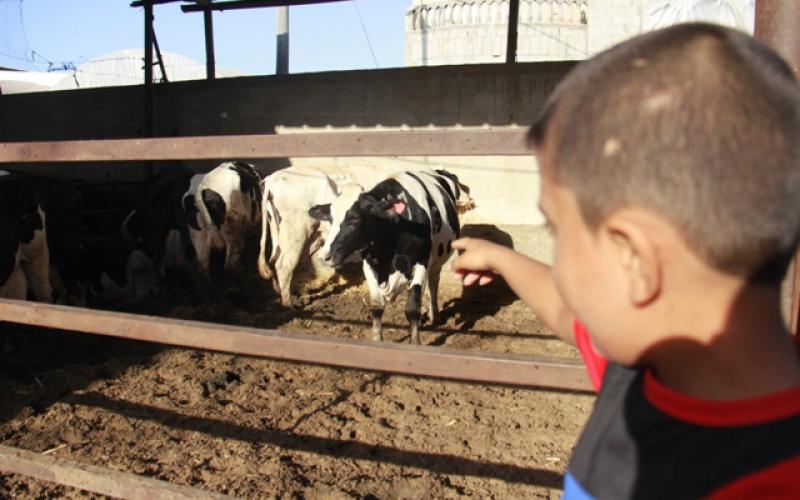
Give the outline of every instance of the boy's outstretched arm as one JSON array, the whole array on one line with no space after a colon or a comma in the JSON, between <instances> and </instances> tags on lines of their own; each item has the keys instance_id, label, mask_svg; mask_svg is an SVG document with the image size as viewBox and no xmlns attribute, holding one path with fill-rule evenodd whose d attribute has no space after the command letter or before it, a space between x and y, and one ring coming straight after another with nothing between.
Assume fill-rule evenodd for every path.
<instances>
[{"instance_id":1,"label":"boy's outstretched arm","mask_svg":"<svg viewBox=\"0 0 800 500\"><path fill-rule=\"evenodd\" d=\"M477 282L481 285L489 284L496 275L502 277L519 298L528 305L539 318L564 341L574 345L573 322L574 316L566 307L555 286L550 267L544 264L504 246L480 239L472 238L462 238L452 242L452 247L459 252L451 262L451 268L467 287Z\"/></svg>"}]
</instances>

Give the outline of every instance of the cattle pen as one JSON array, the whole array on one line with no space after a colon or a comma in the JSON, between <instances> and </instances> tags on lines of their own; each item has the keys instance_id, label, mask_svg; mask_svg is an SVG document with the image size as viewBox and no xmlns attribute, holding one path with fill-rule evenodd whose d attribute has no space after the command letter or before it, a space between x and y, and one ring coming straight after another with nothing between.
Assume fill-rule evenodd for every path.
<instances>
[{"instance_id":1,"label":"cattle pen","mask_svg":"<svg viewBox=\"0 0 800 500\"><path fill-rule=\"evenodd\" d=\"M270 329L254 328L27 302L0 300L0 321L10 323L135 340L199 350L318 365L483 384L586 392L590 389L582 364L573 359L488 353L440 347L409 345L389 342L381 343L320 336L311 329L302 334ZM422 130L244 135L217 136L196 134L183 137L0 143L0 164L99 162L242 159L337 156L450 155L528 155L522 128L474 128L467 130ZM48 456L59 447L40 453L0 445L0 471L17 474L104 495L125 498L228 498L224 495L156 479L150 473L134 473L98 467ZM787 52L796 72L799 37L795 26L800 16L786 15L789 9L798 10L789 0L757 1L756 35ZM797 332L800 268L796 265L790 305L792 332ZM320 441L334 451L343 448L331 438ZM425 453L409 454L406 461L430 459ZM202 428L203 421L194 417L186 427ZM368 455L357 450L349 456L359 458ZM135 404L121 401L111 408ZM152 134L152 113L150 109L150 128L145 134ZM151 9L156 0L144 2ZM460 463L469 470L469 460ZM462 472L456 466L448 470ZM448 419L446 427L456 422Z\"/></svg>"},{"instance_id":2,"label":"cattle pen","mask_svg":"<svg viewBox=\"0 0 800 500\"><path fill-rule=\"evenodd\" d=\"M303 335L271 330L254 329L28 302L4 300L0 302L0 321L118 337L198 349L305 363L481 383L585 391L590 389L582 365L575 360L554 358L484 354L454 349L326 338L311 334ZM439 155L461 153L476 155L503 154L519 155L530 154L525 145L523 129L500 130L368 132L243 136L10 143L0 144L0 163L153 160L183 159L254 158L285 156L389 155L408 154ZM132 498L172 498L200 493L150 479L57 460L11 448L2 448L0 452L0 469L112 496Z\"/></svg>"}]
</instances>

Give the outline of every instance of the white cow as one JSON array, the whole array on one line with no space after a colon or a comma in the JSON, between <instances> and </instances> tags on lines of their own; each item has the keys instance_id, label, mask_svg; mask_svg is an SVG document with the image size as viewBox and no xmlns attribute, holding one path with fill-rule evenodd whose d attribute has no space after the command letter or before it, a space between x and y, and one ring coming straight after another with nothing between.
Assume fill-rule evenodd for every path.
<instances>
[{"instance_id":1,"label":"white cow","mask_svg":"<svg viewBox=\"0 0 800 500\"><path fill-rule=\"evenodd\" d=\"M312 207L331 203L340 193L344 186L356 185L362 190L369 190L390 175L403 171L402 166L353 165L320 167L294 166L273 173L263 181L262 226L258 266L262 278L273 280L273 285L281 297L281 303L288 308L292 305L291 285L296 266L305 255L311 255L323 245L325 235L330 227L329 223L312 218L309 211ZM470 209L474 204L463 187L464 197L459 209Z\"/></svg>"}]
</instances>

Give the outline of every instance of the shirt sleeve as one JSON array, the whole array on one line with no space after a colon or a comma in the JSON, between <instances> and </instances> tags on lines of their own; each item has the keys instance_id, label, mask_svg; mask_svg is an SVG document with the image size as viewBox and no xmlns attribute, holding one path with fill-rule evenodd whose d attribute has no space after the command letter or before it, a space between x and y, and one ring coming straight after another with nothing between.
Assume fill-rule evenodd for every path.
<instances>
[{"instance_id":1,"label":"shirt sleeve","mask_svg":"<svg viewBox=\"0 0 800 500\"><path fill-rule=\"evenodd\" d=\"M591 338L588 331L579 321L575 320L573 324L574 337L576 345L580 352L587 370L589 378L596 392L599 392L607 364L607 360L598 353L591 342Z\"/></svg>"}]
</instances>

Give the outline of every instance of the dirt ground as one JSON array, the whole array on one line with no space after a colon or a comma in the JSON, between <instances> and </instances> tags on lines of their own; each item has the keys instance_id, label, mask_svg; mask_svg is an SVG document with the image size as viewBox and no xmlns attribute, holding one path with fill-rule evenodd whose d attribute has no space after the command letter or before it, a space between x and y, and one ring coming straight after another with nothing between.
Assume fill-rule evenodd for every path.
<instances>
[{"instance_id":1,"label":"dirt ground","mask_svg":"<svg viewBox=\"0 0 800 500\"><path fill-rule=\"evenodd\" d=\"M338 498L401 499L470 497L475 498L558 498L565 466L594 399L587 394L476 385L295 364L172 348L86 335L4 325L7 334L0 370L0 443L70 460L138 474L244 498ZM256 277L239 278L226 283L200 303L178 305L163 299L146 310L167 316L342 337L368 338L369 319L365 285L326 287L294 311L281 309L270 285ZM474 350L576 357L576 352L553 338L502 284L476 291L451 284L442 289L442 323L421 329L422 343ZM15 498L99 498L92 494L14 475L0 475L0 496ZM385 336L388 341L407 342L402 300L386 309Z\"/></svg>"}]
</instances>

